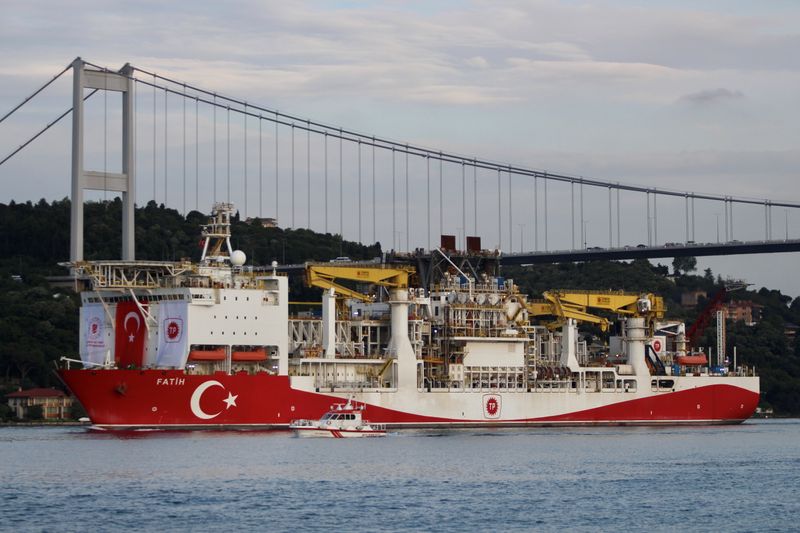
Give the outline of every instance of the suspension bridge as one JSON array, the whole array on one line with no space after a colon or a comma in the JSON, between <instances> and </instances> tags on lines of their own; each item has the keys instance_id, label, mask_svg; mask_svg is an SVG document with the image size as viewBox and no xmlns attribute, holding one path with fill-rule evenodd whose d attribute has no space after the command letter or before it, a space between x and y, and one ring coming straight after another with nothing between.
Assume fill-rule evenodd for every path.
<instances>
[{"instance_id":1,"label":"suspension bridge","mask_svg":"<svg viewBox=\"0 0 800 533\"><path fill-rule=\"evenodd\" d=\"M306 228L361 242L382 242L384 249L407 252L438 247L440 235L451 235L458 250L466 250L471 237L482 237L483 247L501 250L504 264L526 264L546 262L787 252L800 251L800 242L790 230L790 211L794 218L800 203L778 199L745 197L677 190L557 173L400 141L294 115L133 65L114 70L78 58L0 118L0 123L34 103L35 98L71 70L73 105L0 159L0 168L69 114L72 118L71 191L72 206L71 261L83 258L83 212L84 190L121 195L123 203L123 259L135 259L133 208L153 200L186 214L192 210L206 211L216 201L235 202L243 218L255 218L287 228ZM100 131L91 147L97 169L86 170L85 143L88 130ZM95 113L85 112L93 101Z\"/></svg>"}]
</instances>

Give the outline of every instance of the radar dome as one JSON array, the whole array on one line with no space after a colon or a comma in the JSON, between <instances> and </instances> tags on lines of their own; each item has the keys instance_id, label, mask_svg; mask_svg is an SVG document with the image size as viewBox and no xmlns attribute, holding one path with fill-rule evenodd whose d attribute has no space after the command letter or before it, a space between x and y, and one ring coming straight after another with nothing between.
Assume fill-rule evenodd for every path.
<instances>
[{"instance_id":1,"label":"radar dome","mask_svg":"<svg viewBox=\"0 0 800 533\"><path fill-rule=\"evenodd\" d=\"M243 251L239 250L234 250L231 255L230 261L233 266L241 266L245 264L246 260L246 255Z\"/></svg>"}]
</instances>

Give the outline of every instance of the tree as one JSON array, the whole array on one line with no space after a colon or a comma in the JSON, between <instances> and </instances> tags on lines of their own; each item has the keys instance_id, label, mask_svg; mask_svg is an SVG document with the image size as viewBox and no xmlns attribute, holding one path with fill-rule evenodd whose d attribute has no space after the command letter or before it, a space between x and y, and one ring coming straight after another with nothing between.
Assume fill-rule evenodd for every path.
<instances>
[{"instance_id":1,"label":"tree","mask_svg":"<svg viewBox=\"0 0 800 533\"><path fill-rule=\"evenodd\" d=\"M675 275L680 275L681 273L688 274L688 273L696 270L697 262L696 258L692 256L687 256L683 257L674 257L672 264Z\"/></svg>"}]
</instances>

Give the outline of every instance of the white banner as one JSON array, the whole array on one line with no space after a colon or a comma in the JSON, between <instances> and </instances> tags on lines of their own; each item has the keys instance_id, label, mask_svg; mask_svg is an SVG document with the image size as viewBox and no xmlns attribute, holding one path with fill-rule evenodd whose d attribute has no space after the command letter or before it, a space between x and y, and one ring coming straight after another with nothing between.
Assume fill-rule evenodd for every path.
<instances>
[{"instance_id":1,"label":"white banner","mask_svg":"<svg viewBox=\"0 0 800 533\"><path fill-rule=\"evenodd\" d=\"M171 367L182 368L185 364L188 354L188 338L187 334L188 302L160 302L159 307L159 322L157 362L158 368Z\"/></svg>"},{"instance_id":2,"label":"white banner","mask_svg":"<svg viewBox=\"0 0 800 533\"><path fill-rule=\"evenodd\" d=\"M104 364L109 345L108 334L110 326L106 319L106 314L102 304L87 304L81 307L80 311L81 315L81 360L85 363Z\"/></svg>"}]
</instances>

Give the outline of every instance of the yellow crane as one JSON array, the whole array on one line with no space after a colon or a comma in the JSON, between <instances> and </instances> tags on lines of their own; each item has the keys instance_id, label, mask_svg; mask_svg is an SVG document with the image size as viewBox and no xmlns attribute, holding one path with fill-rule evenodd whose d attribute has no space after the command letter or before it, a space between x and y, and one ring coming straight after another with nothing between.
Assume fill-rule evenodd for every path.
<instances>
[{"instance_id":1,"label":"yellow crane","mask_svg":"<svg viewBox=\"0 0 800 533\"><path fill-rule=\"evenodd\" d=\"M399 289L408 288L409 278L416 270L412 267L375 265L366 266L357 264L346 265L340 264L320 264L306 263L306 282L308 286L326 289L333 288L338 296L345 298L351 298L366 302L372 302L371 296L342 285L338 280L345 280L384 287L391 289Z\"/></svg>"},{"instance_id":2,"label":"yellow crane","mask_svg":"<svg viewBox=\"0 0 800 533\"><path fill-rule=\"evenodd\" d=\"M544 300L535 300L527 303L528 312L532 316L555 316L556 320L546 325L552 329L560 326L568 319L597 324L604 332L610 327L610 321L606 318L589 313L588 309L599 309L609 311L621 316L646 317L649 326L656 318L663 318L665 309L663 299L652 294L627 293L616 291L579 291L557 290L543 293Z\"/></svg>"}]
</instances>

